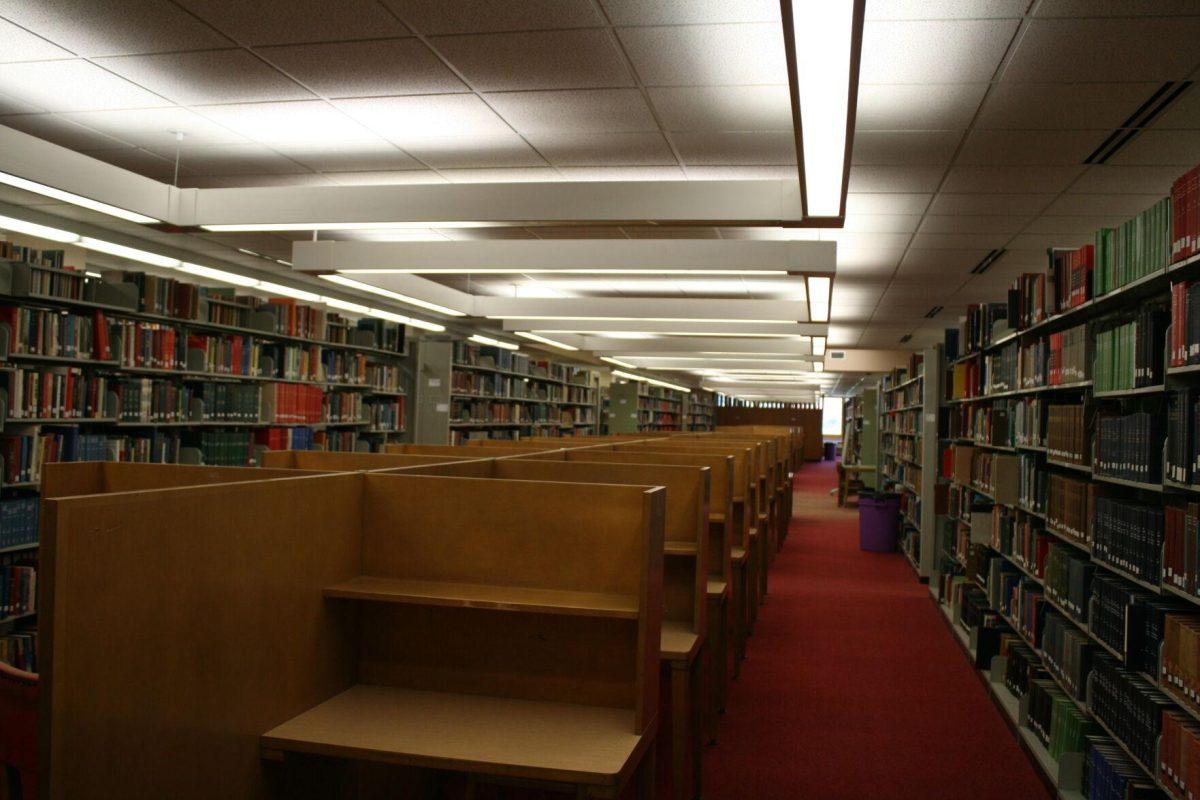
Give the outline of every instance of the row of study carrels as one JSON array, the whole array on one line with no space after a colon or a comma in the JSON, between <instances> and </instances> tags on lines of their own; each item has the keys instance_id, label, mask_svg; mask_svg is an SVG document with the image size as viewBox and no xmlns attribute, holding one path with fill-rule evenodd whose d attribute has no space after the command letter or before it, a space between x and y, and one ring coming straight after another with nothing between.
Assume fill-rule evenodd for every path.
<instances>
[{"instance_id":1,"label":"row of study carrels","mask_svg":"<svg viewBox=\"0 0 1200 800\"><path fill-rule=\"evenodd\" d=\"M562 788L582 797L655 796L655 785L670 784L673 797L698 797L702 742L715 736L731 651L739 653L766 585L762 577L787 525L795 447L789 437L754 432L645 440L632 437L575 441L580 447L398 447L388 454L272 452L261 469L98 463L52 465L45 476L40 594L42 651L38 771L42 798L420 797L438 791L472 797L493 783ZM660 673L669 676L671 719L663 782L654 780Z\"/></svg>"}]
</instances>

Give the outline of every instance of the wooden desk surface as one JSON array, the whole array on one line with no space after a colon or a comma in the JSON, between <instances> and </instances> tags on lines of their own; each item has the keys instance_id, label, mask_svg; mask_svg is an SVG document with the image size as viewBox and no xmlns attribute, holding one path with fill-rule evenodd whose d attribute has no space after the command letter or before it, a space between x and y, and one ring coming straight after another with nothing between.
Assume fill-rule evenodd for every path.
<instances>
[{"instance_id":1,"label":"wooden desk surface","mask_svg":"<svg viewBox=\"0 0 1200 800\"><path fill-rule=\"evenodd\" d=\"M699 636L689 628L689 623L683 621L664 619L662 623L660 655L661 659L673 661L690 659L696 653L701 640Z\"/></svg>"},{"instance_id":2,"label":"wooden desk surface","mask_svg":"<svg viewBox=\"0 0 1200 800\"><path fill-rule=\"evenodd\" d=\"M463 608L467 607L580 616L638 619L637 598L623 595L534 588L364 576L358 577L324 588L323 593L326 597L354 600Z\"/></svg>"},{"instance_id":3,"label":"wooden desk surface","mask_svg":"<svg viewBox=\"0 0 1200 800\"><path fill-rule=\"evenodd\" d=\"M724 595L728 590L728 582L723 580L709 580L707 584L707 594L711 597L718 597Z\"/></svg>"},{"instance_id":4,"label":"wooden desk surface","mask_svg":"<svg viewBox=\"0 0 1200 800\"><path fill-rule=\"evenodd\" d=\"M745 559L747 555L747 551L744 547L736 546L731 549L731 559L736 562Z\"/></svg>"},{"instance_id":5,"label":"wooden desk surface","mask_svg":"<svg viewBox=\"0 0 1200 800\"><path fill-rule=\"evenodd\" d=\"M413 690L387 686L357 685L263 734L259 744L265 749L540 780L607 785L620 784L631 771L644 738L634 733L634 711L628 709Z\"/></svg>"}]
</instances>

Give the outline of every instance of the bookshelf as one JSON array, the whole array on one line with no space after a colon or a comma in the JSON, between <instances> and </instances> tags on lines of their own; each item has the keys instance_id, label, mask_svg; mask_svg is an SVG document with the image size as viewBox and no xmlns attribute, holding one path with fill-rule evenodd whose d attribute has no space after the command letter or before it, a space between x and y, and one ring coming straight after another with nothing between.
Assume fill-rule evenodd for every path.
<instances>
[{"instance_id":1,"label":"bookshelf","mask_svg":"<svg viewBox=\"0 0 1200 800\"><path fill-rule=\"evenodd\" d=\"M592 436L599 432L599 377L595 369L474 342L435 337L422 341L417 356L421 395L418 399L416 443L458 445L476 439L525 440L542 437Z\"/></svg>"},{"instance_id":2,"label":"bookshelf","mask_svg":"<svg viewBox=\"0 0 1200 800\"><path fill-rule=\"evenodd\" d=\"M715 431L715 397L712 392L696 389L683 396L684 404L684 426L682 430L700 432Z\"/></svg>"},{"instance_id":3,"label":"bookshelf","mask_svg":"<svg viewBox=\"0 0 1200 800\"><path fill-rule=\"evenodd\" d=\"M878 452L881 487L900 494L901 547L920 580L928 580L935 571L937 548L935 539L946 509L947 486L940 476L938 439L940 434L942 353L941 345L934 345L911 355L905 367L895 369L881 380L878 390L879 448Z\"/></svg>"},{"instance_id":4,"label":"bookshelf","mask_svg":"<svg viewBox=\"0 0 1200 800\"><path fill-rule=\"evenodd\" d=\"M880 390L876 387L865 387L859 394L844 401L843 412L843 464L850 465L878 466L879 450L879 404ZM877 474L868 472L862 474L859 478L867 488L874 489L877 482Z\"/></svg>"},{"instance_id":5,"label":"bookshelf","mask_svg":"<svg viewBox=\"0 0 1200 800\"><path fill-rule=\"evenodd\" d=\"M1194 193L1177 192L1116 228L1097 231L1094 244L1069 250L1050 249L1046 272L1021 275L1002 302L970 306L961 329L947 331L948 472L951 482L954 553L945 552L934 590L950 620L973 616L972 638L989 639L984 652L1000 652L993 644L1009 635L1023 644L1022 667L1049 678L1048 688L1032 680L1010 692L1025 708L1029 695L1066 696L1080 718L1114 741L1143 782L1173 791L1168 769L1187 734L1175 723L1195 720L1200 704L1172 691L1200 671L1193 651L1172 663L1172 654L1192 645L1200 615L1196 577L1198 388L1200 329L1191 311L1193 294L1200 291L1200 221ZM1093 753L1086 744L1051 761L1050 775ZM1130 721L1133 696L1150 703L1138 724ZM1022 716L1018 728L1023 737L1039 724ZM1059 781L1060 795L1076 788Z\"/></svg>"},{"instance_id":6,"label":"bookshelf","mask_svg":"<svg viewBox=\"0 0 1200 800\"><path fill-rule=\"evenodd\" d=\"M610 408L609 419L609 433L676 432L684 429L684 393L677 390L656 386L643 381L615 380L609 385L608 394Z\"/></svg>"}]
</instances>

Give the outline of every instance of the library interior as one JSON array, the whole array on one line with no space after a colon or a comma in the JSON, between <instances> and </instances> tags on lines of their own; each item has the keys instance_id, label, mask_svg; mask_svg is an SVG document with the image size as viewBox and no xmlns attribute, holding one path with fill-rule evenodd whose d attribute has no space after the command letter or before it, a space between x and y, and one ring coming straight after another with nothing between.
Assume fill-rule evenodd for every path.
<instances>
[{"instance_id":1,"label":"library interior","mask_svg":"<svg viewBox=\"0 0 1200 800\"><path fill-rule=\"evenodd\" d=\"M1195 800L1200 794L1200 86L1199 0L0 0L0 586L0 800Z\"/></svg>"}]
</instances>

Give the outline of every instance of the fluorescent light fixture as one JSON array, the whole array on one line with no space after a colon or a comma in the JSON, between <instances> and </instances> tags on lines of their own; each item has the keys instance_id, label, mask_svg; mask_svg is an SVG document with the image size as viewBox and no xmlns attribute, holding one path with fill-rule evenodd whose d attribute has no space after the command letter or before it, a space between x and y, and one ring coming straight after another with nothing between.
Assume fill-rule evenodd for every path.
<instances>
[{"instance_id":1,"label":"fluorescent light fixture","mask_svg":"<svg viewBox=\"0 0 1200 800\"><path fill-rule=\"evenodd\" d=\"M792 325L798 324L798 320L711 318L707 317L699 318L688 318L666 317L661 318L645 317L580 316L562 315L545 315L541 316L527 315L489 315L487 319L511 320L559 321L564 320L593 321L634 322L701 323L770 324Z\"/></svg>"},{"instance_id":2,"label":"fluorescent light fixture","mask_svg":"<svg viewBox=\"0 0 1200 800\"><path fill-rule=\"evenodd\" d=\"M256 287L260 284L257 279L242 275L200 265L184 262L179 266L179 270L186 273L238 286L249 287Z\"/></svg>"},{"instance_id":3,"label":"fluorescent light fixture","mask_svg":"<svg viewBox=\"0 0 1200 800\"><path fill-rule=\"evenodd\" d=\"M553 347L568 351L576 351L580 348L528 332L523 332L517 331L515 335L531 340L539 342Z\"/></svg>"},{"instance_id":4,"label":"fluorescent light fixture","mask_svg":"<svg viewBox=\"0 0 1200 800\"><path fill-rule=\"evenodd\" d=\"M827 337L823 336L814 336L812 340L812 353L816 356L825 356Z\"/></svg>"},{"instance_id":5,"label":"fluorescent light fixture","mask_svg":"<svg viewBox=\"0 0 1200 800\"><path fill-rule=\"evenodd\" d=\"M662 332L614 331L579 329L540 329L536 332L555 334L569 333L607 338L636 340L641 339L651 339L662 336L669 337L703 337L726 338L738 337L743 338L778 339L799 339L804 337L796 334L771 334L717 331L684 331Z\"/></svg>"},{"instance_id":6,"label":"fluorescent light fixture","mask_svg":"<svg viewBox=\"0 0 1200 800\"><path fill-rule=\"evenodd\" d=\"M805 277L809 322L828 322L830 312L832 285L833 280L831 276L808 274Z\"/></svg>"},{"instance_id":7,"label":"fluorescent light fixture","mask_svg":"<svg viewBox=\"0 0 1200 800\"><path fill-rule=\"evenodd\" d=\"M791 91L804 192L806 217L842 217L844 190L849 138L852 132L857 93L858 67L865 0L829 0L818 2L783 0L782 12Z\"/></svg>"},{"instance_id":8,"label":"fluorescent light fixture","mask_svg":"<svg viewBox=\"0 0 1200 800\"><path fill-rule=\"evenodd\" d=\"M416 318L408 318L408 324L413 327L436 332L443 332L447 329L442 325L436 323L430 322Z\"/></svg>"},{"instance_id":9,"label":"fluorescent light fixture","mask_svg":"<svg viewBox=\"0 0 1200 800\"><path fill-rule=\"evenodd\" d=\"M824 368L823 360L814 362L812 367L812 371L818 373L823 372Z\"/></svg>"},{"instance_id":10,"label":"fluorescent light fixture","mask_svg":"<svg viewBox=\"0 0 1200 800\"><path fill-rule=\"evenodd\" d=\"M256 288L262 291L277 295L289 297L309 302L321 302L321 296L315 293L279 284L264 281L260 281Z\"/></svg>"},{"instance_id":11,"label":"fluorescent light fixture","mask_svg":"<svg viewBox=\"0 0 1200 800\"><path fill-rule=\"evenodd\" d=\"M181 262L177 259L146 251L85 236L79 239L79 245L88 249L156 266L167 268L176 268L180 267Z\"/></svg>"},{"instance_id":12,"label":"fluorescent light fixture","mask_svg":"<svg viewBox=\"0 0 1200 800\"><path fill-rule=\"evenodd\" d=\"M102 274L94 271L85 270L84 274L87 277L98 279L102 279Z\"/></svg>"},{"instance_id":13,"label":"fluorescent light fixture","mask_svg":"<svg viewBox=\"0 0 1200 800\"><path fill-rule=\"evenodd\" d=\"M685 393L690 393L691 389L685 387L645 376L641 376L619 370L612 370L612 375L624 378L630 380L640 381L654 385L675 390Z\"/></svg>"},{"instance_id":14,"label":"fluorescent light fixture","mask_svg":"<svg viewBox=\"0 0 1200 800\"><path fill-rule=\"evenodd\" d=\"M293 266L292 262L281 259L275 259L276 263L289 267Z\"/></svg>"},{"instance_id":15,"label":"fluorescent light fixture","mask_svg":"<svg viewBox=\"0 0 1200 800\"><path fill-rule=\"evenodd\" d=\"M612 364L629 369L637 369L636 365L614 358L601 356L599 360Z\"/></svg>"},{"instance_id":16,"label":"fluorescent light fixture","mask_svg":"<svg viewBox=\"0 0 1200 800\"><path fill-rule=\"evenodd\" d=\"M131 222L143 224L151 224L161 222L158 219L101 202L7 173L0 172L0 183L31 192L122 219Z\"/></svg>"},{"instance_id":17,"label":"fluorescent light fixture","mask_svg":"<svg viewBox=\"0 0 1200 800\"><path fill-rule=\"evenodd\" d=\"M386 310L374 308L370 308L368 312L370 316L402 324L406 324L410 321L408 317L391 312Z\"/></svg>"},{"instance_id":18,"label":"fluorescent light fixture","mask_svg":"<svg viewBox=\"0 0 1200 800\"><path fill-rule=\"evenodd\" d=\"M519 345L499 340L479 334L476 334L469 337L470 341L486 345L495 346L514 351L519 349Z\"/></svg>"},{"instance_id":19,"label":"fluorescent light fixture","mask_svg":"<svg viewBox=\"0 0 1200 800\"><path fill-rule=\"evenodd\" d=\"M278 232L301 231L340 231L443 228L477 228L505 226L507 223L481 221L432 221L428 222L313 222L279 223L201 224L202 229L212 232Z\"/></svg>"},{"instance_id":20,"label":"fluorescent light fixture","mask_svg":"<svg viewBox=\"0 0 1200 800\"><path fill-rule=\"evenodd\" d=\"M327 296L321 296L321 302L330 307L346 311L363 315L368 315L371 309L361 304L350 302Z\"/></svg>"},{"instance_id":21,"label":"fluorescent light fixture","mask_svg":"<svg viewBox=\"0 0 1200 800\"><path fill-rule=\"evenodd\" d=\"M0 216L0 228L11 231L63 243L71 243L76 242L80 239L79 235L72 232L6 216Z\"/></svg>"},{"instance_id":22,"label":"fluorescent light fixture","mask_svg":"<svg viewBox=\"0 0 1200 800\"><path fill-rule=\"evenodd\" d=\"M657 268L649 269L604 268L556 269L494 268L416 268L355 269L342 269L337 271L342 274L490 274L498 275L565 274L592 275L703 275L707 276L724 275L757 276L786 275L786 270L719 269L715 270Z\"/></svg>"},{"instance_id":23,"label":"fluorescent light fixture","mask_svg":"<svg viewBox=\"0 0 1200 800\"><path fill-rule=\"evenodd\" d=\"M394 301L418 307L431 311L452 316L466 316L465 313L448 307L433 303L358 281L347 278L337 274L321 274L319 278L347 287L385 297Z\"/></svg>"},{"instance_id":24,"label":"fluorescent light fixture","mask_svg":"<svg viewBox=\"0 0 1200 800\"><path fill-rule=\"evenodd\" d=\"M267 257L255 251L243 248L237 248L238 252L251 256L261 258L265 258Z\"/></svg>"}]
</instances>

